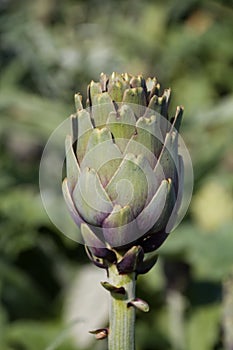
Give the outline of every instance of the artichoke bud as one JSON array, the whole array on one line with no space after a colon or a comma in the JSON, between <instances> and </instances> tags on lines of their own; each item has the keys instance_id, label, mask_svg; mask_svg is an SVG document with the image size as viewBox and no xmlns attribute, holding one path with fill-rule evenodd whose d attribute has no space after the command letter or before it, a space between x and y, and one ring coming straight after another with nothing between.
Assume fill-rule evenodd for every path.
<instances>
[{"instance_id":1,"label":"artichoke bud","mask_svg":"<svg viewBox=\"0 0 233 350\"><path fill-rule=\"evenodd\" d=\"M81 229L83 239L89 257L98 266L106 268L112 263L116 264L120 274L133 272L140 273L146 271L155 263L156 259L144 260L144 254L156 250L168 236L167 226L172 227L173 220L179 207L177 198L180 191L179 179L183 176L183 159L178 153L178 132L181 123L183 108L179 106L173 118L169 118L168 112L171 90L167 88L161 95L160 86L156 78L148 78L146 81L142 75L133 76L127 73L122 74L114 73L109 77L102 72L99 82L90 81L87 91L86 109L83 108L82 97L79 93L75 95L76 114L71 117L71 136L67 136L66 143L66 178L63 184L63 194L72 218Z\"/></svg>"}]
</instances>

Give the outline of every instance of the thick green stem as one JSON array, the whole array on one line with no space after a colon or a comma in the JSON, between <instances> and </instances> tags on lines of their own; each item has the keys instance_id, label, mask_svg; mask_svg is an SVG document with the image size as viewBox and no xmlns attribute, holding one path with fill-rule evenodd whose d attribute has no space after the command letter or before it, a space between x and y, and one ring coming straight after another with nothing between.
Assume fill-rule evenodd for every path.
<instances>
[{"instance_id":1,"label":"thick green stem","mask_svg":"<svg viewBox=\"0 0 233 350\"><path fill-rule=\"evenodd\" d=\"M122 294L110 293L110 299L111 297L110 305L109 328L108 342L109 350L135 350L135 309L131 306L127 306L127 303L135 298L135 273L120 275L119 274L115 265L112 265L109 269L109 282L117 287L123 287L126 293L124 295Z\"/></svg>"}]
</instances>

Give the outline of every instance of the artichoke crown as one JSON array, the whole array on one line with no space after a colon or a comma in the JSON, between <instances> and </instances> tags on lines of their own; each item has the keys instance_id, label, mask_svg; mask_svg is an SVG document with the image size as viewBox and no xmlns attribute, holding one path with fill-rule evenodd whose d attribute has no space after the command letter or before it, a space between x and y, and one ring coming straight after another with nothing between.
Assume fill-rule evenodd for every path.
<instances>
[{"instance_id":1,"label":"artichoke crown","mask_svg":"<svg viewBox=\"0 0 233 350\"><path fill-rule=\"evenodd\" d=\"M133 250L133 254L140 255L157 249L167 236L170 230L179 206L178 192L179 188L179 180L182 176L182 157L178 155L178 133L183 111L182 107L177 107L174 117L169 118L168 109L170 98L170 89L166 89L160 94L160 86L156 78L149 78L145 80L142 75L135 76L113 73L109 77L102 73L99 82L92 81L88 87L87 93L86 110L83 107L81 94L75 94L76 114L71 116L72 133L66 137L66 171L67 175L63 182L63 193L72 218L81 229L84 242L88 248L89 255L95 263L104 266L106 261L115 259L115 251L124 251Z\"/></svg>"}]
</instances>

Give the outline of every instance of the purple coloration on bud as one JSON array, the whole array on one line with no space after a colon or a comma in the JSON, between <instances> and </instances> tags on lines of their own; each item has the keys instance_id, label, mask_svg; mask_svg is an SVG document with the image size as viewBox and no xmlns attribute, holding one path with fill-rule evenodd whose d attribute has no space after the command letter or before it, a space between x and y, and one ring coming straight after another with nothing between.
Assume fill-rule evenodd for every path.
<instances>
[{"instance_id":1,"label":"purple coloration on bud","mask_svg":"<svg viewBox=\"0 0 233 350\"><path fill-rule=\"evenodd\" d=\"M154 252L151 255L147 254L150 256L146 256L144 260L139 262L137 265L137 267L136 271L137 275L140 274L144 274L151 270L151 269L156 263L158 259L158 255Z\"/></svg>"},{"instance_id":2,"label":"purple coloration on bud","mask_svg":"<svg viewBox=\"0 0 233 350\"><path fill-rule=\"evenodd\" d=\"M89 258L96 266L107 270L109 266L109 263L105 260L101 258L95 257L90 250L88 246L85 246L86 251L87 255Z\"/></svg>"},{"instance_id":3,"label":"purple coloration on bud","mask_svg":"<svg viewBox=\"0 0 233 350\"><path fill-rule=\"evenodd\" d=\"M127 251L123 257L117 264L117 269L120 275L121 274L126 274L130 273L135 272L138 264L138 262L142 261L144 256L143 249L142 250L141 246L133 246L132 248Z\"/></svg>"},{"instance_id":4,"label":"purple coloration on bud","mask_svg":"<svg viewBox=\"0 0 233 350\"><path fill-rule=\"evenodd\" d=\"M110 262L111 263L115 263L116 261L116 255L113 251L106 248L102 248L90 247L89 248L93 255L94 255L98 258L101 258L106 260Z\"/></svg>"},{"instance_id":5,"label":"purple coloration on bud","mask_svg":"<svg viewBox=\"0 0 233 350\"><path fill-rule=\"evenodd\" d=\"M162 232L157 232L156 234L149 236L146 237L141 240L140 240L139 244L143 247L144 253L152 252L152 251L156 250L161 246L168 236L168 233L161 231Z\"/></svg>"}]
</instances>

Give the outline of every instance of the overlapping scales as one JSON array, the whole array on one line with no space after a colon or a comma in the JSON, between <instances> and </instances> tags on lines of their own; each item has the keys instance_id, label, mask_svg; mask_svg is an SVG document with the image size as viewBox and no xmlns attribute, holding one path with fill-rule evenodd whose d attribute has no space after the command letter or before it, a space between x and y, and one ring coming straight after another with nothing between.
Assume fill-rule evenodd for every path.
<instances>
[{"instance_id":1,"label":"overlapping scales","mask_svg":"<svg viewBox=\"0 0 233 350\"><path fill-rule=\"evenodd\" d=\"M168 109L170 98L170 88L160 94L160 86L155 78L150 78L146 80L141 76L135 76L113 73L109 78L103 73L98 83L92 81L88 88L87 110L83 108L81 95L76 94L75 98L77 113L71 117L72 132L71 136L67 136L66 145L66 159L67 179L64 180L63 187L64 196L71 214L77 225L81 226L83 237L88 246L101 245L101 249L109 247L120 249L132 246L139 242L141 246L148 246L148 241L153 240L153 246L157 248L155 240L156 234L161 243L167 234L166 227L171 216L174 218L182 197L181 185L179 180L182 176L182 159L178 154L178 132L183 110L179 106L170 124L168 116Z\"/></svg>"}]
</instances>

